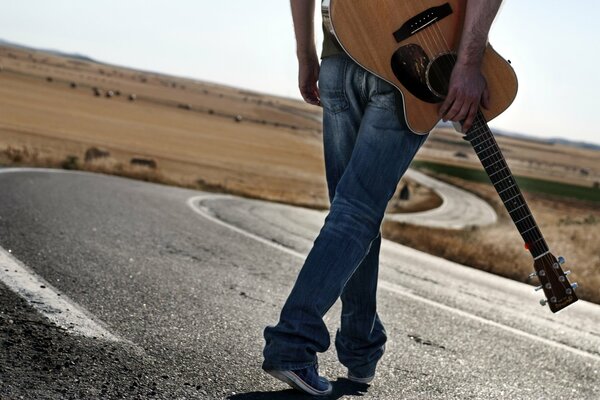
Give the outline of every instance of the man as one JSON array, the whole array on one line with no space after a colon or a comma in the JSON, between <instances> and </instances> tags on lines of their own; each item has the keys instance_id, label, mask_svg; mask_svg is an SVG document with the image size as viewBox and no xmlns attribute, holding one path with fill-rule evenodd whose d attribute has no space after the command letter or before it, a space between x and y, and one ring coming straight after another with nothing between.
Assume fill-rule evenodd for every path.
<instances>
[{"instance_id":1,"label":"man","mask_svg":"<svg viewBox=\"0 0 600 400\"><path fill-rule=\"evenodd\" d=\"M299 66L299 89L306 102L323 107L323 135L326 174L331 208L282 311L278 325L266 327L263 370L297 389L312 395L328 395L332 389L330 382L319 376L316 353L326 351L330 344L330 336L322 318L340 296L342 303L341 327L336 333L335 344L339 360L348 370L348 380L369 384L374 377L377 363L384 353L386 333L376 310L376 295L379 254L381 240L380 227L386 206L402 176L427 136L411 133L403 117L397 114L399 98L390 84L365 71L344 54L333 36L325 32L321 66L317 56L314 37L315 0L291 0ZM486 83L481 73L481 64L490 27L502 0L469 0L456 65L452 73L448 96L440 108L441 119L462 122L464 132L470 129L480 103L486 108L488 101Z\"/></svg>"}]
</instances>

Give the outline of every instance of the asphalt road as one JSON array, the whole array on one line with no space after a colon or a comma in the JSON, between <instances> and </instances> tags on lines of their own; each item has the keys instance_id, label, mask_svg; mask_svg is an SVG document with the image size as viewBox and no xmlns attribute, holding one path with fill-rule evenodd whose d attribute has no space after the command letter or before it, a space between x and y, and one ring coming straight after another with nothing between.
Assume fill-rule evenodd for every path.
<instances>
[{"instance_id":1,"label":"asphalt road","mask_svg":"<svg viewBox=\"0 0 600 400\"><path fill-rule=\"evenodd\" d=\"M497 221L497 215L494 209L485 201L471 193L459 188L433 178L413 169L409 169L406 173L405 176L433 190L439 195L442 200L442 204L437 208L421 212L390 214L386 215L386 219L392 221L409 223L414 225L418 225L436 228L457 229L464 229L470 227L491 225Z\"/></svg>"},{"instance_id":2,"label":"asphalt road","mask_svg":"<svg viewBox=\"0 0 600 400\"><path fill-rule=\"evenodd\" d=\"M318 231L323 217L319 212L270 203L216 195L100 175L35 171L0 173L0 246L47 282L48 288L70 299L115 336L114 340L77 334L73 329L54 324L19 296L0 282L0 399L122 398L207 399L297 399L306 398L260 371L263 326L275 323L305 254ZM387 349L372 386L355 385L348 382L332 348L320 357L321 372L334 382L333 398L405 399L600 399L600 307L583 301L557 315L539 306L532 287L449 262L387 241L383 244L378 307L389 337ZM339 308L337 303L325 317L333 335L338 324Z\"/></svg>"}]
</instances>

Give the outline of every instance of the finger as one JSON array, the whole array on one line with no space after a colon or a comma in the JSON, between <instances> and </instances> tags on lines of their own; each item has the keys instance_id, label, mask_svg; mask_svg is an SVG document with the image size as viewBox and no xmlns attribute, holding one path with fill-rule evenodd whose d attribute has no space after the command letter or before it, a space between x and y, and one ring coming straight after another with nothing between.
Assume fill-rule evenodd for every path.
<instances>
[{"instance_id":1,"label":"finger","mask_svg":"<svg viewBox=\"0 0 600 400\"><path fill-rule=\"evenodd\" d=\"M463 99L457 99L452 106L448 111L443 117L446 122L448 120L453 121L459 122L461 121L456 118L457 117L464 106L465 104Z\"/></svg>"},{"instance_id":2,"label":"finger","mask_svg":"<svg viewBox=\"0 0 600 400\"><path fill-rule=\"evenodd\" d=\"M320 96L320 92L318 87L315 83L314 92L315 96L318 102L317 106L318 105L321 106Z\"/></svg>"},{"instance_id":3,"label":"finger","mask_svg":"<svg viewBox=\"0 0 600 400\"><path fill-rule=\"evenodd\" d=\"M455 100L456 96L456 92L452 89L450 89L444 101L440 107L439 112L438 114L439 118L444 118L443 117L452 106Z\"/></svg>"},{"instance_id":4,"label":"finger","mask_svg":"<svg viewBox=\"0 0 600 400\"><path fill-rule=\"evenodd\" d=\"M464 120L462 124L462 132L465 133L472 127L473 123L474 120L477 114L477 108L478 108L476 104L472 103L469 110L468 114Z\"/></svg>"},{"instance_id":5,"label":"finger","mask_svg":"<svg viewBox=\"0 0 600 400\"><path fill-rule=\"evenodd\" d=\"M317 96L315 94L315 89L309 85L305 85L300 88L300 91L303 98L307 103L315 105L318 105L319 101Z\"/></svg>"},{"instance_id":6,"label":"finger","mask_svg":"<svg viewBox=\"0 0 600 400\"><path fill-rule=\"evenodd\" d=\"M465 101L460 109L452 119L454 121L462 123L468 117L471 107L471 103L466 102Z\"/></svg>"}]
</instances>

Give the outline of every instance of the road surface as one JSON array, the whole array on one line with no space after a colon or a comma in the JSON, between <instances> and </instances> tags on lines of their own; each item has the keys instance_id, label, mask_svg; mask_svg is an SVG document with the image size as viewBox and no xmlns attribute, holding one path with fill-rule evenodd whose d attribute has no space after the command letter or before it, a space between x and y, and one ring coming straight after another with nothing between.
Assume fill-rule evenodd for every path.
<instances>
[{"instance_id":1,"label":"road surface","mask_svg":"<svg viewBox=\"0 0 600 400\"><path fill-rule=\"evenodd\" d=\"M305 398L260 371L263 326L275 323L304 257L320 227L323 213L283 205L206 193L93 174L0 169L0 266L4 283L0 283L1 312L0 317L0 399L26 398L297 399ZM540 306L532 287L469 268L386 241L383 245L380 278L379 311L388 333L387 349L372 386L350 384L332 349L320 356L321 372L334 383L333 399L600 399L600 307L583 301L555 316ZM66 312L67 327L55 314L63 314L60 303L45 304L45 298L60 297L77 310L73 317ZM27 272L34 281L18 295L9 285ZM338 325L340 307L337 303L325 317L332 334ZM89 318L87 329L78 329L78 318Z\"/></svg>"}]
</instances>

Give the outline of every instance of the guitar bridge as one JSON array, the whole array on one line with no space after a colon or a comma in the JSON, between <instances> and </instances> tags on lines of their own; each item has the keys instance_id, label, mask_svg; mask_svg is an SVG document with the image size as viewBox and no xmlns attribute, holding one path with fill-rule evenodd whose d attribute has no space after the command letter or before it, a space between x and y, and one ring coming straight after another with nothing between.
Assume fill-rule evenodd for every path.
<instances>
[{"instance_id":1,"label":"guitar bridge","mask_svg":"<svg viewBox=\"0 0 600 400\"><path fill-rule=\"evenodd\" d=\"M395 39L399 43L405 40L430 25L452 14L452 9L449 3L446 3L440 6L430 8L426 10L405 22L400 29L393 33Z\"/></svg>"}]
</instances>

